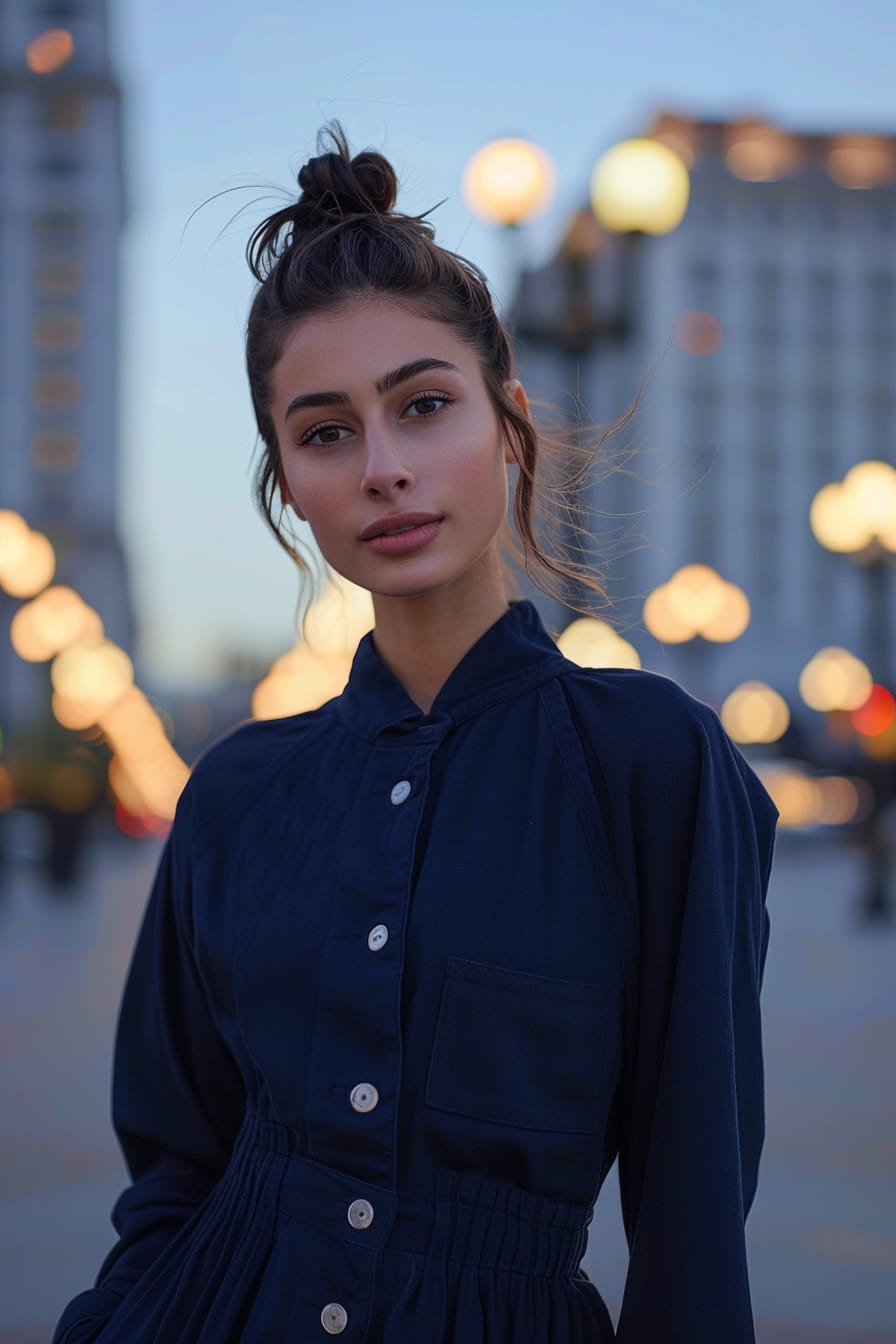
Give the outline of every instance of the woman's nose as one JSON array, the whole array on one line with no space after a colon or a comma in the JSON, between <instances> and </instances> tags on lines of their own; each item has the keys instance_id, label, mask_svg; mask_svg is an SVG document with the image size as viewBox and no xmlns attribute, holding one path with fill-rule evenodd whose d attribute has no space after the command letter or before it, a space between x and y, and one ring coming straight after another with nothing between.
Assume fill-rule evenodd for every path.
<instances>
[{"instance_id":1,"label":"woman's nose","mask_svg":"<svg viewBox=\"0 0 896 1344\"><path fill-rule=\"evenodd\" d=\"M413 483L413 475L404 457L399 453L397 444L392 436L381 430L375 431L367 435L366 446L367 452L362 487L364 493L390 494L396 489L402 487L406 488Z\"/></svg>"}]
</instances>

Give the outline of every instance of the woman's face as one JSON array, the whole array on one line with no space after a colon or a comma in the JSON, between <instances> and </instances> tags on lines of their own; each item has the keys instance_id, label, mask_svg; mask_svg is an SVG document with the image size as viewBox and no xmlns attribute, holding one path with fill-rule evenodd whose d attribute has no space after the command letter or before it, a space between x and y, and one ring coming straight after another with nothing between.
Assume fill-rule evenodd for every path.
<instances>
[{"instance_id":1,"label":"woman's face","mask_svg":"<svg viewBox=\"0 0 896 1344\"><path fill-rule=\"evenodd\" d=\"M386 298L364 298L300 321L271 374L271 413L279 444L283 497L308 524L326 561L340 575L373 593L391 597L414 596L479 576L471 571L496 574L496 538L508 506L507 463L514 461L489 399L476 356L445 323L417 315ZM360 535L370 524L403 512L433 514L441 523L413 536L414 550L401 541L372 544ZM527 409L525 393L516 380L508 386L522 408Z\"/></svg>"}]
</instances>

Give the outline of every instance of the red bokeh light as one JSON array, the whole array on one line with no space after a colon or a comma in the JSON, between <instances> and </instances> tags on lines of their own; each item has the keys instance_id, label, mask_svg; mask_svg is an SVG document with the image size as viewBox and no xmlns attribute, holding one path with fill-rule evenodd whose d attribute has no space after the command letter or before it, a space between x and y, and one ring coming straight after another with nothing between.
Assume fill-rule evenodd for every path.
<instances>
[{"instance_id":1,"label":"red bokeh light","mask_svg":"<svg viewBox=\"0 0 896 1344\"><path fill-rule=\"evenodd\" d=\"M681 314L675 322L673 330L673 338L678 346L687 353L696 356L706 356L715 352L722 343L722 327L718 320L708 312L694 311Z\"/></svg>"},{"instance_id":2,"label":"red bokeh light","mask_svg":"<svg viewBox=\"0 0 896 1344\"><path fill-rule=\"evenodd\" d=\"M865 736L873 737L883 733L890 727L896 717L896 701L890 691L882 685L874 684L867 700L858 708L850 712L850 719L855 730Z\"/></svg>"},{"instance_id":3,"label":"red bokeh light","mask_svg":"<svg viewBox=\"0 0 896 1344\"><path fill-rule=\"evenodd\" d=\"M130 838L141 839L157 836L166 837L171 827L171 822L165 819L157 817L152 814L136 815L128 811L121 803L117 801L114 812L115 821L121 831Z\"/></svg>"}]
</instances>

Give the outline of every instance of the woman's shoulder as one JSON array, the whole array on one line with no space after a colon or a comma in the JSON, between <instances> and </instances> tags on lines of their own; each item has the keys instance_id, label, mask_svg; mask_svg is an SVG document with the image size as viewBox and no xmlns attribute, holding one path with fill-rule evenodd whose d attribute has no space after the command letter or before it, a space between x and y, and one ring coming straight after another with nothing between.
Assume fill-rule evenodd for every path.
<instances>
[{"instance_id":1,"label":"woman's shoulder","mask_svg":"<svg viewBox=\"0 0 896 1344\"><path fill-rule=\"evenodd\" d=\"M760 817L772 823L778 812L758 775L727 732L715 707L697 698L674 680L661 674L638 669L601 669L576 667L565 676L567 698L586 754L604 778L609 793L626 795L630 802L665 809L686 807L709 778L714 790L738 794Z\"/></svg>"},{"instance_id":2,"label":"woman's shoulder","mask_svg":"<svg viewBox=\"0 0 896 1344\"><path fill-rule=\"evenodd\" d=\"M182 795L182 802L192 813L194 832L212 818L220 825L246 812L250 806L265 796L265 784L285 770L293 769L307 750L314 748L333 725L332 701L315 710L277 719L247 719L237 724L205 747L191 767L189 779Z\"/></svg>"},{"instance_id":3,"label":"woman's shoulder","mask_svg":"<svg viewBox=\"0 0 896 1344\"><path fill-rule=\"evenodd\" d=\"M646 753L654 763L663 756L678 761L707 739L726 735L714 706L700 700L669 676L643 669L575 667L565 673L564 684L570 705L586 734L594 741L614 744L628 755Z\"/></svg>"}]
</instances>

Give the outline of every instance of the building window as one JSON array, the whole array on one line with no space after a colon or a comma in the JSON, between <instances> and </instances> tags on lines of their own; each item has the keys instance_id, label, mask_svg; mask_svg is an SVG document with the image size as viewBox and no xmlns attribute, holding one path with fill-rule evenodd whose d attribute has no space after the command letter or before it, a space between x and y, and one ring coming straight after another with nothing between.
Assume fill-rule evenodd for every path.
<instances>
[{"instance_id":1,"label":"building window","mask_svg":"<svg viewBox=\"0 0 896 1344\"><path fill-rule=\"evenodd\" d=\"M85 233L85 221L83 216L76 212L65 210L59 210L37 216L35 223L35 231L42 237L57 242L71 242L78 239Z\"/></svg>"},{"instance_id":2,"label":"building window","mask_svg":"<svg viewBox=\"0 0 896 1344\"><path fill-rule=\"evenodd\" d=\"M687 273L687 299L691 307L711 312L718 302L720 283L720 269L718 263L711 261L699 261L691 264Z\"/></svg>"},{"instance_id":3,"label":"building window","mask_svg":"<svg viewBox=\"0 0 896 1344\"><path fill-rule=\"evenodd\" d=\"M46 20L63 22L84 15L84 5L83 0L45 0L42 4L35 7L35 14L39 17Z\"/></svg>"},{"instance_id":4,"label":"building window","mask_svg":"<svg viewBox=\"0 0 896 1344\"><path fill-rule=\"evenodd\" d=\"M60 410L72 408L77 405L80 398L80 384L78 378L69 374L55 373L44 373L35 378L32 384L32 401L39 410Z\"/></svg>"},{"instance_id":5,"label":"building window","mask_svg":"<svg viewBox=\"0 0 896 1344\"><path fill-rule=\"evenodd\" d=\"M54 426L38 430L32 437L30 447L30 458L37 470L47 473L70 470L77 465L79 451L78 436L70 429L64 426Z\"/></svg>"},{"instance_id":6,"label":"building window","mask_svg":"<svg viewBox=\"0 0 896 1344\"><path fill-rule=\"evenodd\" d=\"M57 177L70 176L80 171L83 166L82 162L68 155L54 154L35 162L33 166L36 172Z\"/></svg>"},{"instance_id":7,"label":"building window","mask_svg":"<svg viewBox=\"0 0 896 1344\"><path fill-rule=\"evenodd\" d=\"M763 265L755 268L753 275L753 304L754 318L751 325L751 335L754 342L760 349L776 348L780 345L781 329L779 317L782 277L778 268L771 265Z\"/></svg>"},{"instance_id":8,"label":"building window","mask_svg":"<svg viewBox=\"0 0 896 1344\"><path fill-rule=\"evenodd\" d=\"M891 333L896 325L896 279L891 271L878 270L867 272L864 278L865 306L867 311L869 328L873 331Z\"/></svg>"},{"instance_id":9,"label":"building window","mask_svg":"<svg viewBox=\"0 0 896 1344\"><path fill-rule=\"evenodd\" d=\"M83 266L73 254L60 252L43 255L35 266L35 283L41 291L53 293L67 293L79 288L83 280Z\"/></svg>"},{"instance_id":10,"label":"building window","mask_svg":"<svg viewBox=\"0 0 896 1344\"><path fill-rule=\"evenodd\" d=\"M836 336L836 278L832 269L824 267L811 270L807 273L808 301L806 312L806 334L808 343L817 350L826 351L834 347Z\"/></svg>"},{"instance_id":11,"label":"building window","mask_svg":"<svg viewBox=\"0 0 896 1344\"><path fill-rule=\"evenodd\" d=\"M85 94L77 92L42 98L38 104L37 125L65 131L78 130L85 124L89 107L89 100Z\"/></svg>"},{"instance_id":12,"label":"building window","mask_svg":"<svg viewBox=\"0 0 896 1344\"><path fill-rule=\"evenodd\" d=\"M42 351L52 352L75 349L81 344L82 334L82 320L77 314L61 310L45 312L36 318L32 326L32 342L34 347Z\"/></svg>"}]
</instances>

